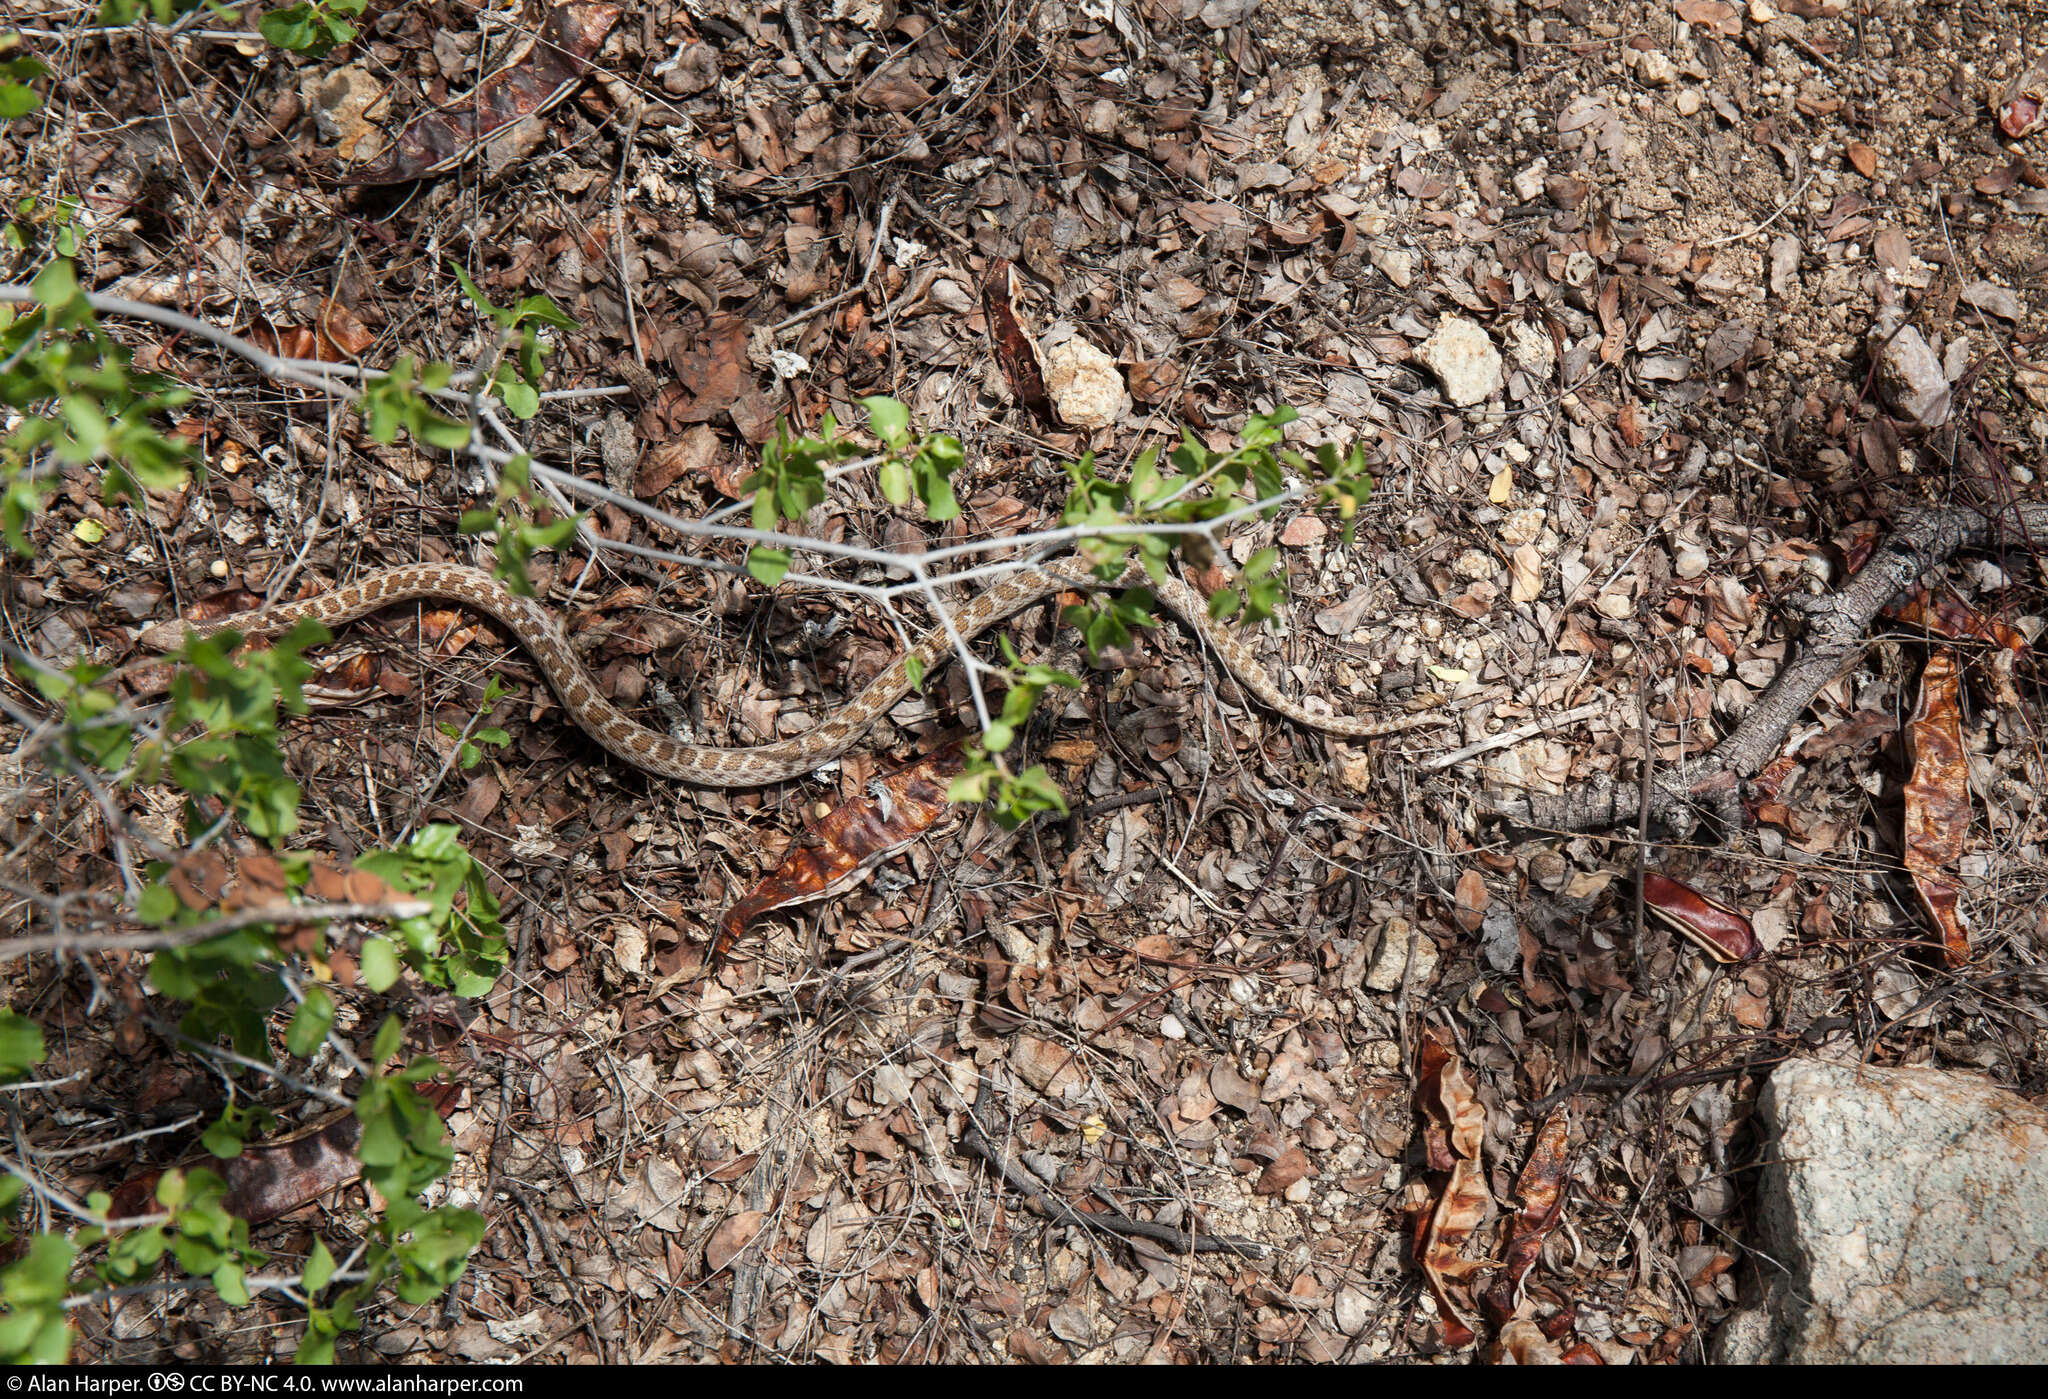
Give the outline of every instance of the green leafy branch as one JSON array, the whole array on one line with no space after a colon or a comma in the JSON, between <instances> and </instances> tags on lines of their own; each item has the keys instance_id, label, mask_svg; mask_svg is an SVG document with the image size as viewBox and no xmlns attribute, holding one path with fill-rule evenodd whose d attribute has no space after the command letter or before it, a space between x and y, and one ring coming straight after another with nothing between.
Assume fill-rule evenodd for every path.
<instances>
[{"instance_id":1,"label":"green leafy branch","mask_svg":"<svg viewBox=\"0 0 2048 1399\"><path fill-rule=\"evenodd\" d=\"M577 323L545 295L526 296L512 307L498 307L488 300L461 266L450 263L466 298L499 328L502 347L512 362L495 365L486 381L486 391L495 394L519 420L531 420L540 410L539 386L543 373L543 360L554 348L539 333L542 326L567 331L577 329Z\"/></svg>"}]
</instances>

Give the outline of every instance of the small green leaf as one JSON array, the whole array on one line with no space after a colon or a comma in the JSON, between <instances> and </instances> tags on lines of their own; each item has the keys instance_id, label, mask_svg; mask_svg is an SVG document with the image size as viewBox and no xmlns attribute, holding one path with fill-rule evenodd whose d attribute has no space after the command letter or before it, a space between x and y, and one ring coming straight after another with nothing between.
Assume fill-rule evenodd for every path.
<instances>
[{"instance_id":1,"label":"small green leaf","mask_svg":"<svg viewBox=\"0 0 2048 1399\"><path fill-rule=\"evenodd\" d=\"M303 1058L311 1056L326 1039L335 1017L336 1007L331 993L323 986L316 985L308 988L304 1000L297 1009L286 1035L286 1048L294 1055Z\"/></svg>"},{"instance_id":2,"label":"small green leaf","mask_svg":"<svg viewBox=\"0 0 2048 1399\"><path fill-rule=\"evenodd\" d=\"M893 459L884 463L878 475L878 483L882 492L891 505L900 508L908 504L911 496L911 474L909 468L901 461Z\"/></svg>"},{"instance_id":3,"label":"small green leaf","mask_svg":"<svg viewBox=\"0 0 2048 1399\"><path fill-rule=\"evenodd\" d=\"M244 1270L239 1263L231 1261L223 1263L213 1271L212 1279L223 1300L236 1307L248 1306L252 1298L246 1286Z\"/></svg>"},{"instance_id":4,"label":"small green leaf","mask_svg":"<svg viewBox=\"0 0 2048 1399\"><path fill-rule=\"evenodd\" d=\"M387 938L373 937L364 942L361 949L360 964L361 980L370 990L380 993L389 989L399 978L402 966L395 944Z\"/></svg>"},{"instance_id":5,"label":"small green leaf","mask_svg":"<svg viewBox=\"0 0 2048 1399\"><path fill-rule=\"evenodd\" d=\"M0 1010L0 1080L17 1078L34 1066L43 1062L47 1056L40 1027L33 1021L23 1017L10 1010Z\"/></svg>"},{"instance_id":6,"label":"small green leaf","mask_svg":"<svg viewBox=\"0 0 2048 1399\"><path fill-rule=\"evenodd\" d=\"M397 1015L390 1015L381 1023L374 1039L371 1060L374 1065L381 1065L393 1057L402 1045L404 1034L404 1023Z\"/></svg>"},{"instance_id":7,"label":"small green leaf","mask_svg":"<svg viewBox=\"0 0 2048 1399\"><path fill-rule=\"evenodd\" d=\"M773 587L781 582L791 565L791 557L789 551L761 546L755 546L749 550L746 566L750 575L765 586Z\"/></svg>"},{"instance_id":8,"label":"small green leaf","mask_svg":"<svg viewBox=\"0 0 2048 1399\"><path fill-rule=\"evenodd\" d=\"M870 429L877 438L893 449L901 447L908 440L909 410L898 400L884 396L874 396L861 399L859 404L868 412Z\"/></svg>"},{"instance_id":9,"label":"small green leaf","mask_svg":"<svg viewBox=\"0 0 2048 1399\"><path fill-rule=\"evenodd\" d=\"M316 1294L326 1287L337 1269L336 1262L322 1240L316 1238L302 1276L302 1283L308 1294Z\"/></svg>"}]
</instances>

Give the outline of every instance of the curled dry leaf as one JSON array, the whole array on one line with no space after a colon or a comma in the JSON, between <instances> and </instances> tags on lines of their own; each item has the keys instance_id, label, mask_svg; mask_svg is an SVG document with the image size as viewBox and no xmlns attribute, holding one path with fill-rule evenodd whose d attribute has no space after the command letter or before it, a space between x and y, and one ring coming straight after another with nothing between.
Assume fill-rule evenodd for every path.
<instances>
[{"instance_id":1,"label":"curled dry leaf","mask_svg":"<svg viewBox=\"0 0 2048 1399\"><path fill-rule=\"evenodd\" d=\"M366 186L401 183L443 173L465 162L496 134L516 123L549 112L581 83L604 40L625 11L623 5L576 0L551 9L542 22L536 41L522 58L488 75L469 93L411 122L377 160L344 178L343 183Z\"/></svg>"},{"instance_id":2,"label":"curled dry leaf","mask_svg":"<svg viewBox=\"0 0 2048 1399\"><path fill-rule=\"evenodd\" d=\"M1919 627L1936 636L1956 640L1972 639L1986 642L2018 654L2026 648L2026 639L2017 630L1973 607L1950 587L1917 585L1895 606L1887 609L1887 614L1907 625Z\"/></svg>"},{"instance_id":3,"label":"curled dry leaf","mask_svg":"<svg viewBox=\"0 0 2048 1399\"><path fill-rule=\"evenodd\" d=\"M1415 1259L1440 1310L1445 1346L1455 1349L1471 1343L1475 1335L1465 1318L1472 1314L1469 1280L1476 1272L1495 1265L1489 1260L1470 1260L1461 1256L1462 1246L1490 1216L1492 1202L1480 1156L1485 1113L1443 1031L1430 1029L1421 1037L1416 1105L1423 1124L1426 1153L1431 1170L1445 1175L1433 1206L1422 1215L1414 1245Z\"/></svg>"},{"instance_id":4,"label":"curled dry leaf","mask_svg":"<svg viewBox=\"0 0 2048 1399\"><path fill-rule=\"evenodd\" d=\"M1017 304L1022 286L1013 265L1006 261L998 261L991 265L982 293L983 306L998 363L1016 398L1047 426L1057 426L1047 388L1043 362L1036 340L1027 332Z\"/></svg>"},{"instance_id":5,"label":"curled dry leaf","mask_svg":"<svg viewBox=\"0 0 2048 1399\"><path fill-rule=\"evenodd\" d=\"M362 1135L362 1123L352 1111L341 1110L297 1130L263 1142L246 1144L239 1156L224 1161L208 1155L193 1158L186 1164L207 1169L221 1176L228 1188L221 1205L226 1213L255 1225L279 1218L359 1179L362 1167L356 1151ZM112 1191L111 1217L131 1218L155 1213L155 1192L163 1172L157 1171L132 1178ZM437 1083L421 1086L419 1093L444 1118L461 1099L462 1084Z\"/></svg>"},{"instance_id":6,"label":"curled dry leaf","mask_svg":"<svg viewBox=\"0 0 2048 1399\"><path fill-rule=\"evenodd\" d=\"M2048 59L2037 56L2022 67L1993 100L2000 128L2007 137L2017 140L2031 135L2048 126Z\"/></svg>"},{"instance_id":7,"label":"curled dry leaf","mask_svg":"<svg viewBox=\"0 0 2048 1399\"><path fill-rule=\"evenodd\" d=\"M1731 38L1739 37L1742 31L1742 21L1735 6L1723 0L1676 0L1674 10L1680 19L1699 28L1716 30Z\"/></svg>"},{"instance_id":8,"label":"curled dry leaf","mask_svg":"<svg viewBox=\"0 0 2048 1399\"><path fill-rule=\"evenodd\" d=\"M1948 966L1961 966L1969 960L1969 943L1956 885L1948 871L1964 852L1971 814L1967 762L1960 719L1960 671L1954 652L1944 648L1932 652L1923 670L1920 695L1906 734L1912 773L1903 793L1904 861L1919 896L1940 933Z\"/></svg>"},{"instance_id":9,"label":"curled dry leaf","mask_svg":"<svg viewBox=\"0 0 2048 1399\"><path fill-rule=\"evenodd\" d=\"M921 761L871 783L869 795L839 804L816 821L773 873L745 897L734 903L721 920L706 968L716 970L750 922L774 910L837 895L857 886L877 865L929 831L942 818L955 810L947 796L950 778L962 770L964 757L957 740Z\"/></svg>"},{"instance_id":10,"label":"curled dry leaf","mask_svg":"<svg viewBox=\"0 0 2048 1399\"><path fill-rule=\"evenodd\" d=\"M1515 1312L1523 1284L1539 1258L1545 1242L1561 1218L1564 1186L1570 1161L1567 1149L1569 1118L1565 1110L1552 1111L1537 1134L1516 1187L1521 1203L1510 1224L1500 1273L1483 1298L1483 1308L1495 1325L1507 1323Z\"/></svg>"},{"instance_id":11,"label":"curled dry leaf","mask_svg":"<svg viewBox=\"0 0 2048 1399\"><path fill-rule=\"evenodd\" d=\"M716 1273L729 1265L760 1232L766 1215L759 1211L747 1211L727 1217L715 1228L705 1243L705 1267L707 1275Z\"/></svg>"},{"instance_id":12,"label":"curled dry leaf","mask_svg":"<svg viewBox=\"0 0 2048 1399\"><path fill-rule=\"evenodd\" d=\"M1656 872L1646 872L1643 877L1644 909L1725 964L1737 962L1756 956L1758 945L1750 920L1735 908Z\"/></svg>"},{"instance_id":13,"label":"curled dry leaf","mask_svg":"<svg viewBox=\"0 0 2048 1399\"><path fill-rule=\"evenodd\" d=\"M336 300L328 299L320 305L315 325L279 327L261 317L251 324L247 337L257 345L283 358L344 362L355 359L375 343L375 338L351 311Z\"/></svg>"}]
</instances>

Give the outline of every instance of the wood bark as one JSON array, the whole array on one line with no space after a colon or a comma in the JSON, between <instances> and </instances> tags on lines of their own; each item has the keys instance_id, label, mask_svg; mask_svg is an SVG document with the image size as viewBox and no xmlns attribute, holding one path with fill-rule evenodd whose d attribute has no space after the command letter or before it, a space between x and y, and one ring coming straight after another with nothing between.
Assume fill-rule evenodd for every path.
<instances>
[{"instance_id":1,"label":"wood bark","mask_svg":"<svg viewBox=\"0 0 2048 1399\"><path fill-rule=\"evenodd\" d=\"M1741 828L1742 783L1755 776L1778 754L1794 722L1825 686L1848 668L1860 653L1870 624L1895 597L1961 552L1997 543L2035 553L2048 537L2048 504L2032 503L1982 510L1965 506L1918 509L1903 514L1896 529L1836 593L1816 595L1794 594L1783 599L1784 607L1801 615L1804 630L1794 655L1730 733L1709 750L1651 774L1647 814L1682 839L1690 836L1703 816L1714 821L1724 839L1733 839ZM1585 790L1566 794L1492 799L1493 813L1521 825L1561 831L1580 831L1634 824L1642 817L1641 786L1602 781Z\"/></svg>"}]
</instances>

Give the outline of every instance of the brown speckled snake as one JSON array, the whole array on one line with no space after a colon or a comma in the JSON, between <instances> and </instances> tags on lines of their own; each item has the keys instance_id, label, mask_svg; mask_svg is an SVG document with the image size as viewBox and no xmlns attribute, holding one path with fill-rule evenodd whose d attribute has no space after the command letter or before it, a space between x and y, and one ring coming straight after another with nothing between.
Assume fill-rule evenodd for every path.
<instances>
[{"instance_id":1,"label":"brown speckled snake","mask_svg":"<svg viewBox=\"0 0 2048 1399\"><path fill-rule=\"evenodd\" d=\"M307 617L333 627L394 604L429 599L459 602L504 624L534 657L573 721L602 747L635 767L698 787L755 788L807 774L851 748L879 718L912 690L913 659L928 673L954 654L944 629L935 629L826 721L797 737L754 747L728 749L684 743L635 722L604 697L551 614L536 601L513 594L484 570L460 565L422 564L388 568L314 598L202 623L175 621L156 624L141 634L141 645L160 652L178 648L186 638L233 628L252 641L273 637ZM1286 698L1239 639L1209 617L1205 598L1180 581L1151 582L1135 569L1112 586L1146 584L1160 601L1213 647L1231 674L1266 706L1298 724L1349 738L1372 738L1447 721L1442 713L1424 712L1378 722L1310 712ZM970 639L1023 607L1065 590L1103 587L1082 559L1069 557L1006 575L956 610L953 620L959 636Z\"/></svg>"}]
</instances>

